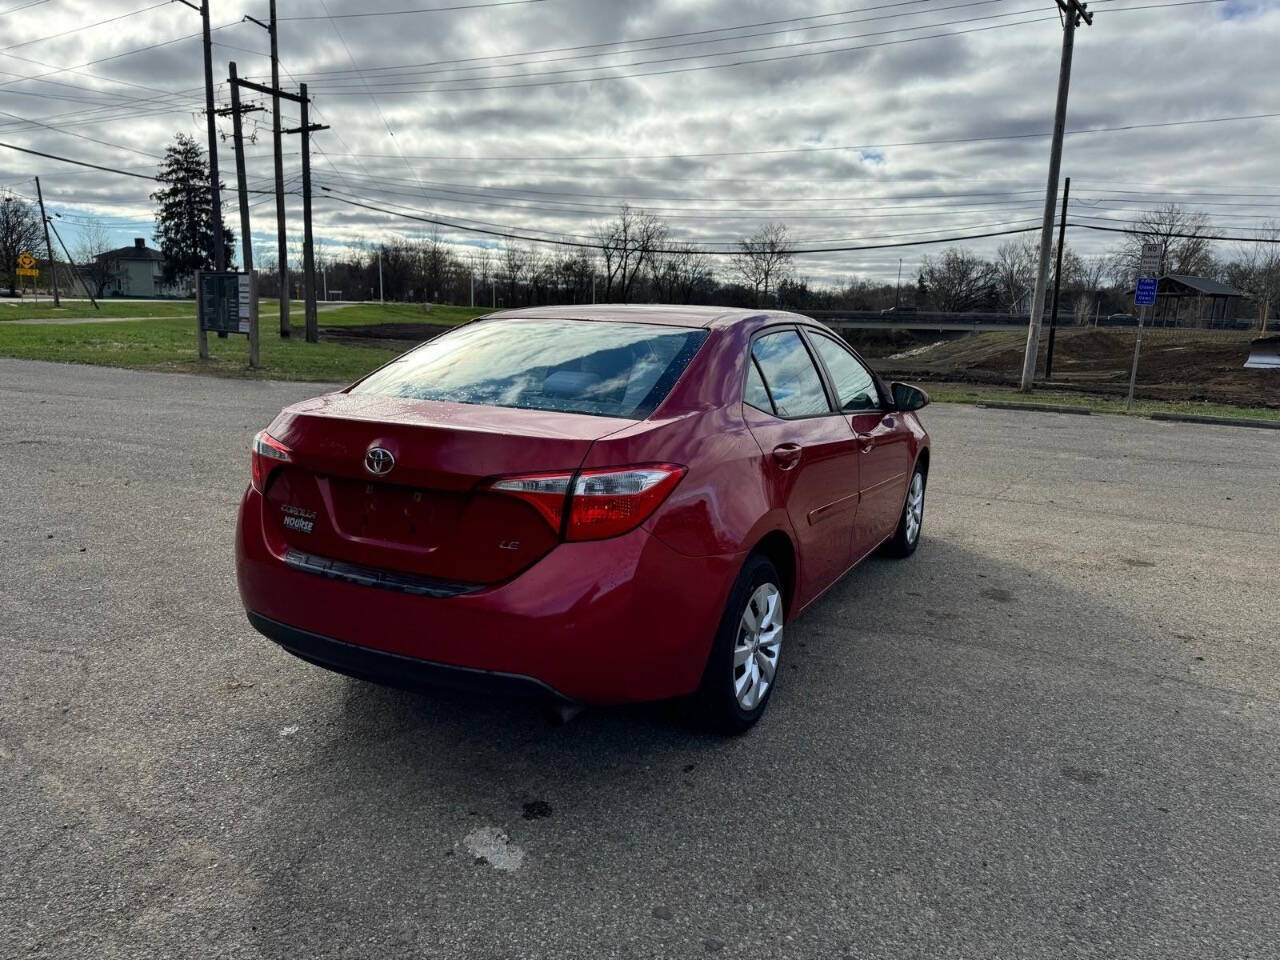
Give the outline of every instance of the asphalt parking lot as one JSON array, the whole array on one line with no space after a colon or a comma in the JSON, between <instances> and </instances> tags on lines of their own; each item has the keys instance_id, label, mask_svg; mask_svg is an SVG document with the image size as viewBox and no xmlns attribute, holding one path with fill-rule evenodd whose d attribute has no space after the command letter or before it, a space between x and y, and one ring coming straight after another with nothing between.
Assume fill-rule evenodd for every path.
<instances>
[{"instance_id":1,"label":"asphalt parking lot","mask_svg":"<svg viewBox=\"0 0 1280 960\"><path fill-rule=\"evenodd\" d=\"M865 563L787 632L783 678L765 721L747 736L729 741L692 731L670 707L591 711L555 729L529 704L393 692L327 673L288 656L250 630L237 601L231 552L236 503L248 476L247 439L285 403L318 391L309 385L234 381L0 360L0 957L861 958L1275 958L1280 924L1280 436L1270 431L935 405L922 414L936 441L922 547L912 560Z\"/></svg>"}]
</instances>

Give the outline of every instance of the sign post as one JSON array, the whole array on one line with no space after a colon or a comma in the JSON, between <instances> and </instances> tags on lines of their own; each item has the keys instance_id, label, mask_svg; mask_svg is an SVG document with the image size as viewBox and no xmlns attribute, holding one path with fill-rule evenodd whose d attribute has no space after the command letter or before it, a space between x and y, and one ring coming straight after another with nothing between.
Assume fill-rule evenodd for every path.
<instances>
[{"instance_id":1,"label":"sign post","mask_svg":"<svg viewBox=\"0 0 1280 960\"><path fill-rule=\"evenodd\" d=\"M17 268L15 272L18 277L27 277L31 278L33 296L37 305L39 301L36 280L39 275L39 270L35 267L36 261L32 254L28 252L22 252L17 259Z\"/></svg>"},{"instance_id":2,"label":"sign post","mask_svg":"<svg viewBox=\"0 0 1280 960\"><path fill-rule=\"evenodd\" d=\"M1135 292L1135 305L1140 308L1135 341L1135 346L1128 392L1125 406L1126 410L1131 408L1134 400L1143 326L1149 308L1156 303L1158 291L1158 281L1163 253L1163 243L1143 243L1138 276Z\"/></svg>"},{"instance_id":3,"label":"sign post","mask_svg":"<svg viewBox=\"0 0 1280 960\"><path fill-rule=\"evenodd\" d=\"M207 332L216 332L220 337L232 333L248 335L249 341L249 367L256 370L259 366L257 271L249 273L243 272L201 272L197 274L197 299L198 329L202 358L207 358Z\"/></svg>"}]
</instances>

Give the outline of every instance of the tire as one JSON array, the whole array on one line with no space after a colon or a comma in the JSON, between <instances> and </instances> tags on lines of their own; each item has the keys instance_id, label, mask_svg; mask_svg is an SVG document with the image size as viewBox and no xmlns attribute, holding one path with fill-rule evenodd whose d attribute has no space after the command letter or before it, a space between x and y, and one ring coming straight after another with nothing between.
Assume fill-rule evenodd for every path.
<instances>
[{"instance_id":1,"label":"tire","mask_svg":"<svg viewBox=\"0 0 1280 960\"><path fill-rule=\"evenodd\" d=\"M902 513L894 535L886 544L886 552L892 557L905 558L914 553L918 546L923 526L924 512L924 500L927 487L925 474L921 467L917 465L908 486Z\"/></svg>"},{"instance_id":2,"label":"tire","mask_svg":"<svg viewBox=\"0 0 1280 960\"><path fill-rule=\"evenodd\" d=\"M763 555L754 554L749 557L732 589L710 653L697 699L698 713L705 724L722 733L733 735L745 732L763 715L779 676L779 662L782 643L785 597L780 576L771 561ZM757 625L753 634L751 623Z\"/></svg>"}]
</instances>

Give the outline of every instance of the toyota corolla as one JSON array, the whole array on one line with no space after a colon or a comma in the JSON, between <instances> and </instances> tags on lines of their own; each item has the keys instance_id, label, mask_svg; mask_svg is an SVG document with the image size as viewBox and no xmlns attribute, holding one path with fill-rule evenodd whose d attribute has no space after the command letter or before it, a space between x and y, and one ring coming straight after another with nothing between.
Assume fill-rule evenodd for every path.
<instances>
[{"instance_id":1,"label":"toyota corolla","mask_svg":"<svg viewBox=\"0 0 1280 960\"><path fill-rule=\"evenodd\" d=\"M929 439L916 414L929 398L914 386L884 383L833 331L807 318L779 312L648 306L533 309L500 313L471 322L402 355L348 388L285 408L252 443L250 484L243 497L236 533L239 590L252 626L296 656L349 675L404 686L446 684L538 693L564 705L620 703L691 695L709 720L725 731L744 731L764 712L777 681L785 628L854 565L877 550L906 557L919 543L930 463Z\"/></svg>"}]
</instances>

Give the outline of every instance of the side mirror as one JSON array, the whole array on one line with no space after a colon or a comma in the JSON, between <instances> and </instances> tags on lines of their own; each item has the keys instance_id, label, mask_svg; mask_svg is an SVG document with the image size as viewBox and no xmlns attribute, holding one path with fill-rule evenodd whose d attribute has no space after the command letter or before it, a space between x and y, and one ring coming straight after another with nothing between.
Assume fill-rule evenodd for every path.
<instances>
[{"instance_id":1,"label":"side mirror","mask_svg":"<svg viewBox=\"0 0 1280 960\"><path fill-rule=\"evenodd\" d=\"M894 402L897 409L903 412L914 411L922 408L930 403L930 398L925 391L912 385L900 382L893 382L891 388Z\"/></svg>"}]
</instances>

